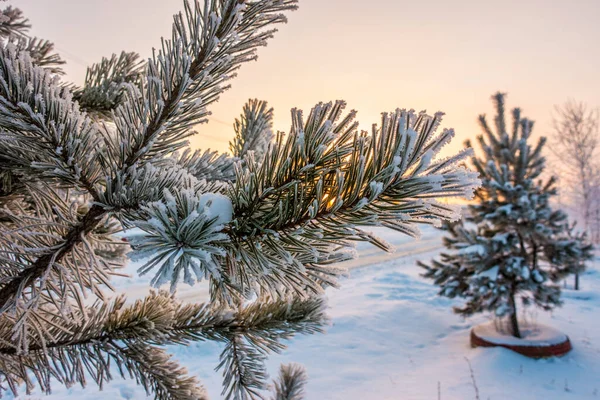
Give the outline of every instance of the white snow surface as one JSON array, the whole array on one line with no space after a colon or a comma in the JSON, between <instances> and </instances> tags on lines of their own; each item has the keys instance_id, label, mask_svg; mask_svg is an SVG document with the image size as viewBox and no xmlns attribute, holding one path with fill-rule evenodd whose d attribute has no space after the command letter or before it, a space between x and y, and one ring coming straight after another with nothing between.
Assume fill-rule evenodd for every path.
<instances>
[{"instance_id":1,"label":"white snow surface","mask_svg":"<svg viewBox=\"0 0 600 400\"><path fill-rule=\"evenodd\" d=\"M555 345L565 342L567 338L565 334L552 327L540 324L531 323L520 326L521 338L517 338L508 333L498 329L494 321L487 321L473 328L474 333L482 339L494 344L505 345L530 346L543 347Z\"/></svg>"},{"instance_id":2,"label":"white snow surface","mask_svg":"<svg viewBox=\"0 0 600 400\"><path fill-rule=\"evenodd\" d=\"M525 323L548 325L569 336L575 350L560 358L530 359L504 348L470 348L469 330L491 318L483 315L465 320L452 312L452 306L461 302L437 296L438 289L431 282L420 277L421 269L415 265L417 260L428 261L442 250L441 239L443 233L432 228L425 228L420 241L388 230L375 231L397 248L396 254L388 254L366 244L357 245L360 258L343 263L350 269L348 277L341 280L341 288L327 290L331 323L324 335L298 336L288 342L288 348L281 355L271 355L267 366L272 377L276 377L280 363L298 362L304 365L309 376L305 400L438 400L438 386L443 400L461 400L476 399L467 359L471 364L481 400L544 400L599 399L600 393L600 295L600 263L596 262L581 278L583 291L579 293L567 289L563 307L551 313L529 310L519 318ZM201 342L186 346L169 346L168 351L205 385L211 399L221 399L221 372L215 372L222 344ZM83 399L96 400L147 399L145 391L130 380L115 379L100 391L90 382L88 388L75 387L67 389L55 383L53 395L45 397L38 391L18 399L78 400ZM131 301L148 293L149 278L134 276L139 263L131 263L126 270L135 277L115 280L116 290L126 292ZM193 287L181 286L177 294L180 299L188 301L206 301L208 292L206 285L200 284Z\"/></svg>"}]
</instances>

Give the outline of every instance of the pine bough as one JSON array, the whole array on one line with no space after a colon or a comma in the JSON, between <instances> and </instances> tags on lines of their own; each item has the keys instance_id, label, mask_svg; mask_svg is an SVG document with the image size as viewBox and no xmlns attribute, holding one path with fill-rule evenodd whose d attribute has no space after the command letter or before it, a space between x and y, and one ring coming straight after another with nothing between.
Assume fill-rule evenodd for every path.
<instances>
[{"instance_id":1,"label":"pine bough","mask_svg":"<svg viewBox=\"0 0 600 400\"><path fill-rule=\"evenodd\" d=\"M286 21L282 12L296 9L296 0L209 0L190 3L175 18L172 35L144 64L131 52L108 58L90 68L83 88L62 82L52 64L15 40L24 38L28 24L17 10L5 10L0 30L4 38L0 50L0 250L0 372L4 390L17 391L19 384L49 392L52 380L68 386L92 380L101 386L116 374L131 377L160 399L204 399L204 390L162 350L163 345L213 339L225 343L219 366L223 371L225 398L243 399L262 398L267 376L263 361L269 352L282 350L282 341L298 333L319 333L325 321L321 295L342 271L334 264L352 257L352 243L363 240L389 251L388 245L361 227L384 226L416 237L418 223L436 224L457 218L457 210L435 200L444 197L469 197L478 183L476 174L458 166L470 151L441 159L439 152L453 137L452 129L436 133L442 116L402 110L386 113L370 133L358 131L354 111L345 112L345 102L320 103L305 117L300 110L292 110L291 132L272 134L272 111L264 102L250 101L234 126L236 136L231 145L232 156L188 149L186 140L209 115L207 108L223 93L241 65L256 58L256 52L275 32L272 26ZM209 305L181 304L165 292L156 292L128 307L122 297L110 300L110 279L124 263L124 244L113 236L118 230L136 227L139 234L130 238L131 258L145 260L139 272L152 275L155 287L209 280L211 297ZM287 366L276 386L276 398L299 399L305 377L299 370ZM84 298L91 296L97 300L93 306Z\"/></svg>"}]
</instances>

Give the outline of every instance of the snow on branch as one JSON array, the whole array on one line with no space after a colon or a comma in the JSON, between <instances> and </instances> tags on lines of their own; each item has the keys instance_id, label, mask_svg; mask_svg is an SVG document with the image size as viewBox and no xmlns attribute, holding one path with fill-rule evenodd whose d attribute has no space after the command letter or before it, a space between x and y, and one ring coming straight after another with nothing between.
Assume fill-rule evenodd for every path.
<instances>
[{"instance_id":1,"label":"snow on branch","mask_svg":"<svg viewBox=\"0 0 600 400\"><path fill-rule=\"evenodd\" d=\"M198 196L191 190L172 193L166 191L164 195L165 200L148 204L140 211L145 219L133 223L145 233L129 237L133 249L132 260L150 259L138 271L143 275L158 266L158 271L151 284L158 287L170 281L173 292L182 274L185 282L192 285L198 280L210 278L220 280L222 267L219 262L219 258L225 255L223 243L228 237L220 232L225 224L231 222L232 212L231 201L224 195L208 193Z\"/></svg>"}]
</instances>

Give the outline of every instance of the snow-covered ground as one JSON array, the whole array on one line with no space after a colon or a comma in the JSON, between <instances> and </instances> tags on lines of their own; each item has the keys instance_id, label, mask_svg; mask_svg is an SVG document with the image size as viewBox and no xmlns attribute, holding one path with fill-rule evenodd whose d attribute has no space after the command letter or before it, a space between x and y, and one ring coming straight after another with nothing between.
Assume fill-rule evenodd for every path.
<instances>
[{"instance_id":1,"label":"snow-covered ground","mask_svg":"<svg viewBox=\"0 0 600 400\"><path fill-rule=\"evenodd\" d=\"M377 231L389 242L397 246L396 254L387 254L361 243L358 248L360 258L344 264L350 269L349 276L341 280L342 288L328 290L331 324L325 335L299 336L288 343L289 347L283 354L271 356L268 370L275 376L280 363L296 362L304 365L309 375L306 399L322 400L327 399L392 399L396 400L441 399L521 400L600 399L600 266L597 262L582 278L583 292L564 292L564 306L553 313L530 312L523 316L530 322L552 326L567 334L575 349L565 357L542 360L532 360L503 348L469 348L469 328L486 320L485 316L464 320L451 312L454 301L436 296L436 287L419 276L421 271L416 265L416 260L429 260L441 251L441 236L434 228L425 228L423 236L419 242L391 231ZM214 371L221 350L220 345L212 343L198 343L187 347L173 347L169 349L182 364L201 379L213 399L220 398L221 374ZM118 380L111 383L100 393L93 386L84 391L78 387L67 390L57 386L50 399L146 399L145 392L131 381ZM136 277L116 280L117 288L132 296L143 296L147 291L148 279ZM182 287L178 294L182 299L200 301L206 298L206 286ZM42 396L36 395L22 398L36 399Z\"/></svg>"}]
</instances>

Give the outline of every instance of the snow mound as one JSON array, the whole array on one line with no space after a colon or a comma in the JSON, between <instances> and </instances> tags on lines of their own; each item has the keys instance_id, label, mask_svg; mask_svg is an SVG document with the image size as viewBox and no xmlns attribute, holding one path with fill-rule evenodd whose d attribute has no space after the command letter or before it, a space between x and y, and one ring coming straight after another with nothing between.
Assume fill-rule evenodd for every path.
<instances>
[{"instance_id":1,"label":"snow mound","mask_svg":"<svg viewBox=\"0 0 600 400\"><path fill-rule=\"evenodd\" d=\"M216 225L223 225L231 222L233 215L233 206L231 200L225 195L217 193L205 193L199 196L199 204L205 208L205 213L210 217L217 217Z\"/></svg>"},{"instance_id":2,"label":"snow mound","mask_svg":"<svg viewBox=\"0 0 600 400\"><path fill-rule=\"evenodd\" d=\"M553 328L543 325L528 325L524 324L520 327L522 338L517 338L511 335L507 332L500 332L496 329L496 325L493 320L473 327L473 333L481 339L488 342L498 345L515 346L526 346L537 347L554 346L565 342L569 339L565 334Z\"/></svg>"}]
</instances>

